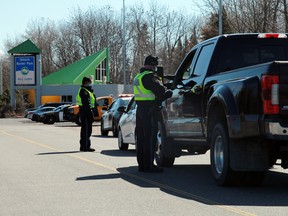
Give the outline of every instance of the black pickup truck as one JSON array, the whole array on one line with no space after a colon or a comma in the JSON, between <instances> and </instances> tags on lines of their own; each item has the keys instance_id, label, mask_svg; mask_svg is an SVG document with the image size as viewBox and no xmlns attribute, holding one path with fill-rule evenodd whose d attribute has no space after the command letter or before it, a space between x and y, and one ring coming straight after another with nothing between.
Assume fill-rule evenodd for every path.
<instances>
[{"instance_id":1,"label":"black pickup truck","mask_svg":"<svg viewBox=\"0 0 288 216\"><path fill-rule=\"evenodd\" d=\"M178 68L174 76L166 76L171 82L166 82L166 86L173 91L173 96L163 103L159 120L158 143L156 153L156 162L161 166L173 166L175 158L181 156L185 149L192 154L205 154L209 149L212 173L218 185L257 185L261 183L268 169L275 165L278 160L283 168L288 168L288 39L286 34L268 33L270 34L240 34L222 35L202 42L191 49Z\"/></svg>"}]
</instances>

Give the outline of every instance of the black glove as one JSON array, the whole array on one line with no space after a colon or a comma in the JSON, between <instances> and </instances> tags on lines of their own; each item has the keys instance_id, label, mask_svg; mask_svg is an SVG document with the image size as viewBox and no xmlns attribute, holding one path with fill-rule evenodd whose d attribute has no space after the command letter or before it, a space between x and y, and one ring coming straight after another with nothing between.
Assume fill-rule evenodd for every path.
<instances>
[{"instance_id":1,"label":"black glove","mask_svg":"<svg viewBox=\"0 0 288 216\"><path fill-rule=\"evenodd\" d=\"M165 100L172 97L173 93L173 91L171 90L166 90L166 91L164 95Z\"/></svg>"}]
</instances>

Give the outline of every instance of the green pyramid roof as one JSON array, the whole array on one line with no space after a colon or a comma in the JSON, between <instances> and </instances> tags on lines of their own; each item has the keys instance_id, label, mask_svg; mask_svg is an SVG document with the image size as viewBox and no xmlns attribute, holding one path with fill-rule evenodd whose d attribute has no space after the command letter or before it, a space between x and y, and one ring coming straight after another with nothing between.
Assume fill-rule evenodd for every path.
<instances>
[{"instance_id":1,"label":"green pyramid roof","mask_svg":"<svg viewBox=\"0 0 288 216\"><path fill-rule=\"evenodd\" d=\"M27 40L15 47L8 51L8 53L14 54L12 53L23 54L39 54L41 51L32 41L28 39L29 40Z\"/></svg>"},{"instance_id":2,"label":"green pyramid roof","mask_svg":"<svg viewBox=\"0 0 288 216\"><path fill-rule=\"evenodd\" d=\"M87 76L88 77L92 75L95 76L95 70L98 65L106 58L107 58L107 48L104 49L96 53L78 61L61 69L60 70L50 74L42 79L42 85L51 85L56 84L54 85L65 84L74 84L81 85L83 76Z\"/></svg>"}]
</instances>

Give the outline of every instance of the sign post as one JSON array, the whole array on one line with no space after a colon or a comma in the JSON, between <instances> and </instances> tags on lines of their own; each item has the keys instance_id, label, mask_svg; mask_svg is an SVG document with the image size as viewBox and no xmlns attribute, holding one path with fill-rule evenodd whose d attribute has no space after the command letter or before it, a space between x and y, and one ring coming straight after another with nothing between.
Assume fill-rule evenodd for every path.
<instances>
[{"instance_id":1,"label":"sign post","mask_svg":"<svg viewBox=\"0 0 288 216\"><path fill-rule=\"evenodd\" d=\"M41 68L41 57L40 50L33 42L28 39L22 43L8 51L11 55L10 60L11 58L10 65L10 94L11 98L10 103L11 107L15 110L16 109L16 105L15 90L19 89L23 90L34 89L35 93L35 105L39 107L41 100L41 81L42 77Z\"/></svg>"}]
</instances>

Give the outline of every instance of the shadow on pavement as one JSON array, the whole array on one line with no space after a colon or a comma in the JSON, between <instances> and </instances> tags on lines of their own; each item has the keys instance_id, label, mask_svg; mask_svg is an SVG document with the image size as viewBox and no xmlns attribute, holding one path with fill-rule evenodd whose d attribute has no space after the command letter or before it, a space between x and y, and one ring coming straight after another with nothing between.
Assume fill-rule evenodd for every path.
<instances>
[{"instance_id":1,"label":"shadow on pavement","mask_svg":"<svg viewBox=\"0 0 288 216\"><path fill-rule=\"evenodd\" d=\"M114 178L121 178L126 181L137 186L147 188L158 188L162 191L171 195L211 205L251 206L288 206L288 174L276 172L272 170L267 172L267 175L262 185L257 187L223 187L217 186L211 174L210 167L209 165L175 165L171 168L164 168L164 173L140 173L137 166L117 168L118 173L103 175L96 175L80 177L76 179L77 181L90 180L102 180Z\"/></svg>"},{"instance_id":2,"label":"shadow on pavement","mask_svg":"<svg viewBox=\"0 0 288 216\"><path fill-rule=\"evenodd\" d=\"M118 150L103 150L102 149L101 154L109 156L124 157L135 157L136 155L136 151L131 149L131 150L124 151Z\"/></svg>"},{"instance_id":3,"label":"shadow on pavement","mask_svg":"<svg viewBox=\"0 0 288 216\"><path fill-rule=\"evenodd\" d=\"M39 153L36 155L50 155L65 154L80 153L80 151L68 151L64 152L51 152Z\"/></svg>"}]
</instances>

